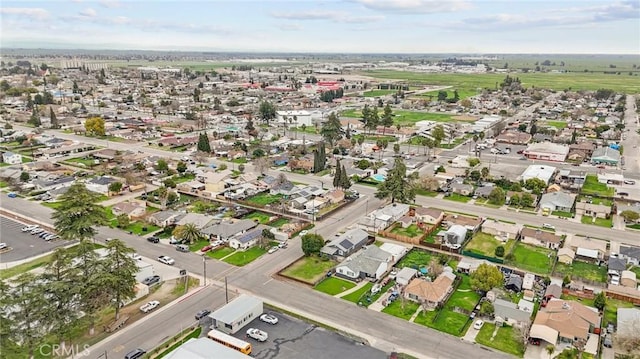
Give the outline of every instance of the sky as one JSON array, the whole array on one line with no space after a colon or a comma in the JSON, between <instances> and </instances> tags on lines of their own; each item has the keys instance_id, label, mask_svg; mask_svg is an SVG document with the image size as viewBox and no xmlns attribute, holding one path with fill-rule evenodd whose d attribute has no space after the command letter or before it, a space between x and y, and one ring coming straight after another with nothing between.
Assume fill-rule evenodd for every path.
<instances>
[{"instance_id":1,"label":"sky","mask_svg":"<svg viewBox=\"0 0 640 359\"><path fill-rule=\"evenodd\" d=\"M2 0L0 11L0 47L39 48L262 52L385 53L545 53L640 54L640 0L622 1L555 0L302 0L279 1L275 0L248 1L244 0L136 0L72 0L18 1Z\"/></svg>"}]
</instances>

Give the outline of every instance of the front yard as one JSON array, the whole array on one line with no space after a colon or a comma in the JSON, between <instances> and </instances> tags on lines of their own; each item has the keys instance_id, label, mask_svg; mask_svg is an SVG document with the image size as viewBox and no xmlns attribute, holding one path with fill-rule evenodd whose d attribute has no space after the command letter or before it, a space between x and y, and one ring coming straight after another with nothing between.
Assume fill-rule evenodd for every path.
<instances>
[{"instance_id":1,"label":"front yard","mask_svg":"<svg viewBox=\"0 0 640 359\"><path fill-rule=\"evenodd\" d=\"M443 309L439 311L423 311L415 318L414 322L442 332L450 334L459 337L463 335L469 319L467 315L460 313L454 312L448 309Z\"/></svg>"},{"instance_id":2,"label":"front yard","mask_svg":"<svg viewBox=\"0 0 640 359\"><path fill-rule=\"evenodd\" d=\"M451 296L445 304L445 308L452 309L456 308L461 308L465 310L472 311L480 299L480 295L478 293L471 289L470 281L470 277L466 275L461 275L461 282L457 289Z\"/></svg>"},{"instance_id":3,"label":"front yard","mask_svg":"<svg viewBox=\"0 0 640 359\"><path fill-rule=\"evenodd\" d=\"M405 228L404 228L400 225L397 226L390 232L400 235L413 238L413 237L417 237L423 235L424 233L416 224L412 224Z\"/></svg>"},{"instance_id":4,"label":"front yard","mask_svg":"<svg viewBox=\"0 0 640 359\"><path fill-rule=\"evenodd\" d=\"M279 201L282 199L282 195L272 195L266 192L264 192L248 198L246 200L248 203L260 206L265 206L269 204L281 202Z\"/></svg>"},{"instance_id":5,"label":"front yard","mask_svg":"<svg viewBox=\"0 0 640 359\"><path fill-rule=\"evenodd\" d=\"M370 291L373 286L374 285L370 282L367 283L357 290L353 292L343 296L341 298L351 302L356 303L363 302L363 305L366 301L366 300L365 296L371 293L370 292Z\"/></svg>"},{"instance_id":6,"label":"front yard","mask_svg":"<svg viewBox=\"0 0 640 359\"><path fill-rule=\"evenodd\" d=\"M212 250L207 252L207 256L214 259L220 259L225 257L230 254L235 252L235 249L234 249L230 247L220 247L220 248Z\"/></svg>"},{"instance_id":7,"label":"front yard","mask_svg":"<svg viewBox=\"0 0 640 359\"><path fill-rule=\"evenodd\" d=\"M551 270L551 265L553 262L555 254L554 251L544 248L522 243L518 241L512 253L513 257L510 261L511 264L519 268L539 274L549 274Z\"/></svg>"},{"instance_id":8,"label":"front yard","mask_svg":"<svg viewBox=\"0 0 640 359\"><path fill-rule=\"evenodd\" d=\"M491 257L495 257L495 251L498 246L503 246L505 249L505 253L509 253L511 249L515 244L516 240L508 240L506 243L498 240L492 235L482 232L477 232L472 238L465 247L465 250L476 253Z\"/></svg>"},{"instance_id":9,"label":"front yard","mask_svg":"<svg viewBox=\"0 0 640 359\"><path fill-rule=\"evenodd\" d=\"M444 199L457 202L466 203L471 200L471 197L461 195L461 194L456 193L452 193L448 196L445 196Z\"/></svg>"},{"instance_id":10,"label":"front yard","mask_svg":"<svg viewBox=\"0 0 640 359\"><path fill-rule=\"evenodd\" d=\"M573 261L572 265L568 265L560 262L556 263L554 274L559 277L563 277L567 274L576 279L581 278L602 283L607 283L607 266L597 266L597 265L579 261Z\"/></svg>"},{"instance_id":11,"label":"front yard","mask_svg":"<svg viewBox=\"0 0 640 359\"><path fill-rule=\"evenodd\" d=\"M239 266L243 266L248 264L255 260L267 252L267 249L264 249L257 246L254 246L245 251L238 251L230 256L224 259L224 262L234 265Z\"/></svg>"},{"instance_id":12,"label":"front yard","mask_svg":"<svg viewBox=\"0 0 640 359\"><path fill-rule=\"evenodd\" d=\"M477 335L475 339L477 343L520 357L522 357L525 351L525 347L522 341L518 340L516 330L509 326L499 327L495 337L491 338L495 329L495 324L485 323Z\"/></svg>"},{"instance_id":13,"label":"front yard","mask_svg":"<svg viewBox=\"0 0 640 359\"><path fill-rule=\"evenodd\" d=\"M606 184L598 182L597 174L587 174L585 181L580 192L584 195L592 195L604 197L614 197L615 189L606 185Z\"/></svg>"},{"instance_id":14,"label":"front yard","mask_svg":"<svg viewBox=\"0 0 640 359\"><path fill-rule=\"evenodd\" d=\"M613 224L612 223L612 219L601 218L597 217L595 218L590 216L586 216L584 215L580 217L583 224L590 224L599 226L607 228L611 228Z\"/></svg>"},{"instance_id":15,"label":"front yard","mask_svg":"<svg viewBox=\"0 0 640 359\"><path fill-rule=\"evenodd\" d=\"M409 320L419 307L418 303L408 300L399 298L394 301L386 306L382 311L384 313L389 314L394 316L405 320Z\"/></svg>"},{"instance_id":16,"label":"front yard","mask_svg":"<svg viewBox=\"0 0 640 359\"><path fill-rule=\"evenodd\" d=\"M336 261L321 258L316 256L311 256L307 257L303 257L281 272L281 275L293 278L311 284L313 284L320 279L325 276L328 271L336 265Z\"/></svg>"},{"instance_id":17,"label":"front yard","mask_svg":"<svg viewBox=\"0 0 640 359\"><path fill-rule=\"evenodd\" d=\"M356 284L352 282L338 278L334 277L327 277L313 288L316 290L333 296L334 295L341 293L356 286Z\"/></svg>"}]
</instances>

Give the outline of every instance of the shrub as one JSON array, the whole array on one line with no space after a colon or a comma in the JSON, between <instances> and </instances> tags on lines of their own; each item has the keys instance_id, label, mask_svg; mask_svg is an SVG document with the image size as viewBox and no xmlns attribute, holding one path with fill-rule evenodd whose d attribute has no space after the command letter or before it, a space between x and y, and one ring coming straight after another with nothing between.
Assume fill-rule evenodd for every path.
<instances>
[{"instance_id":1,"label":"shrub","mask_svg":"<svg viewBox=\"0 0 640 359\"><path fill-rule=\"evenodd\" d=\"M497 246L495 250L495 256L498 257L503 257L505 253L505 248L502 246Z\"/></svg>"}]
</instances>

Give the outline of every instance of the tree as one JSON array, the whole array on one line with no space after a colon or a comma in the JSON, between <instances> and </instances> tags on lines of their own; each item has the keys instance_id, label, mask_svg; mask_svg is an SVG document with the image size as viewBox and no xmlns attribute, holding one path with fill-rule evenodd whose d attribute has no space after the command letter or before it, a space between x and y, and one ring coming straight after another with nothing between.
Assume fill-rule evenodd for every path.
<instances>
[{"instance_id":1,"label":"tree","mask_svg":"<svg viewBox=\"0 0 640 359\"><path fill-rule=\"evenodd\" d=\"M317 146L316 150L314 150L314 165L313 172L316 173L320 172L326 168L326 156L324 142L319 142Z\"/></svg>"},{"instance_id":2,"label":"tree","mask_svg":"<svg viewBox=\"0 0 640 359\"><path fill-rule=\"evenodd\" d=\"M107 255L102 261L105 279L106 291L109 294L110 302L114 307L115 311L115 320L119 319L120 309L124 301L135 297L135 293L134 289L136 282L135 277L139 270L137 264L131 255L135 251L126 246L124 242L118 239L114 239L106 245Z\"/></svg>"},{"instance_id":3,"label":"tree","mask_svg":"<svg viewBox=\"0 0 640 359\"><path fill-rule=\"evenodd\" d=\"M439 276L443 271L443 264L441 264L437 257L433 257L429 263L428 269L428 273L431 277L433 279Z\"/></svg>"},{"instance_id":4,"label":"tree","mask_svg":"<svg viewBox=\"0 0 640 359\"><path fill-rule=\"evenodd\" d=\"M129 226L130 224L130 220L127 214L123 213L121 214L119 214L116 218L118 228L125 228Z\"/></svg>"},{"instance_id":5,"label":"tree","mask_svg":"<svg viewBox=\"0 0 640 359\"><path fill-rule=\"evenodd\" d=\"M504 204L506 200L506 195L505 191L501 188L499 187L495 187L490 193L488 197L488 202L493 205L498 205L500 206Z\"/></svg>"},{"instance_id":6,"label":"tree","mask_svg":"<svg viewBox=\"0 0 640 359\"><path fill-rule=\"evenodd\" d=\"M179 161L176 166L176 169L181 175L185 173L187 169L187 166L185 162L181 161Z\"/></svg>"},{"instance_id":7,"label":"tree","mask_svg":"<svg viewBox=\"0 0 640 359\"><path fill-rule=\"evenodd\" d=\"M27 123L35 127L40 127L41 125L41 121L39 113L38 113L36 108L35 107L32 111L32 113Z\"/></svg>"},{"instance_id":8,"label":"tree","mask_svg":"<svg viewBox=\"0 0 640 359\"><path fill-rule=\"evenodd\" d=\"M276 116L276 109L274 105L272 103L267 101L263 101L260 105L259 110L260 116L263 121L268 125L270 120L274 119Z\"/></svg>"},{"instance_id":9,"label":"tree","mask_svg":"<svg viewBox=\"0 0 640 359\"><path fill-rule=\"evenodd\" d=\"M482 301L480 307L479 314L483 316L490 316L494 314L495 309L493 304L491 301L485 300L486 301Z\"/></svg>"},{"instance_id":10,"label":"tree","mask_svg":"<svg viewBox=\"0 0 640 359\"><path fill-rule=\"evenodd\" d=\"M269 167L269 159L266 157L262 156L257 158L254 156L253 164L254 168L255 171L259 174L264 174L267 170Z\"/></svg>"},{"instance_id":11,"label":"tree","mask_svg":"<svg viewBox=\"0 0 640 359\"><path fill-rule=\"evenodd\" d=\"M199 229L192 223L188 223L184 225L178 226L173 230L172 235L176 238L182 242L190 244L194 243L200 240L203 236Z\"/></svg>"},{"instance_id":12,"label":"tree","mask_svg":"<svg viewBox=\"0 0 640 359\"><path fill-rule=\"evenodd\" d=\"M479 265L476 271L471 274L471 287L475 290L487 292L495 287L501 286L503 283L503 274L496 266L489 264L484 263Z\"/></svg>"},{"instance_id":13,"label":"tree","mask_svg":"<svg viewBox=\"0 0 640 359\"><path fill-rule=\"evenodd\" d=\"M49 109L49 113L51 128L56 129L57 129L60 127L58 123L57 117L55 113L51 107Z\"/></svg>"},{"instance_id":14,"label":"tree","mask_svg":"<svg viewBox=\"0 0 640 359\"><path fill-rule=\"evenodd\" d=\"M105 212L103 207L97 204L100 195L90 191L81 183L75 183L60 197L59 206L55 208L51 218L54 220L54 226L59 236L66 240L78 240L82 241L94 237L96 233L95 226L105 225L108 223Z\"/></svg>"},{"instance_id":15,"label":"tree","mask_svg":"<svg viewBox=\"0 0 640 359\"><path fill-rule=\"evenodd\" d=\"M406 174L406 166L401 157L396 157L394 161L394 166L388 173L385 181L379 184L375 196L377 198L384 199L390 197L393 204L396 200L402 203L411 203L415 198L415 190L414 186L411 186Z\"/></svg>"},{"instance_id":16,"label":"tree","mask_svg":"<svg viewBox=\"0 0 640 359\"><path fill-rule=\"evenodd\" d=\"M606 295L604 291L601 291L595 296L594 301L594 306L601 311L605 308L607 300Z\"/></svg>"},{"instance_id":17,"label":"tree","mask_svg":"<svg viewBox=\"0 0 640 359\"><path fill-rule=\"evenodd\" d=\"M510 202L509 204L513 206L517 207L521 205L521 199L520 195L516 194L514 194L510 197L509 202Z\"/></svg>"},{"instance_id":18,"label":"tree","mask_svg":"<svg viewBox=\"0 0 640 359\"><path fill-rule=\"evenodd\" d=\"M197 146L197 150L201 152L210 153L211 151L210 143L207 134L202 132L199 135Z\"/></svg>"},{"instance_id":19,"label":"tree","mask_svg":"<svg viewBox=\"0 0 640 359\"><path fill-rule=\"evenodd\" d=\"M549 356L550 359L555 350L555 346L552 344L550 344L546 346L545 350L546 352Z\"/></svg>"},{"instance_id":20,"label":"tree","mask_svg":"<svg viewBox=\"0 0 640 359\"><path fill-rule=\"evenodd\" d=\"M481 170L481 178L483 179L487 179L489 176L490 172L489 168L485 167L484 166Z\"/></svg>"},{"instance_id":21,"label":"tree","mask_svg":"<svg viewBox=\"0 0 640 359\"><path fill-rule=\"evenodd\" d=\"M529 190L533 192L532 193L536 194L540 194L545 189L547 185L545 181L539 178L528 178L524 183L524 187Z\"/></svg>"},{"instance_id":22,"label":"tree","mask_svg":"<svg viewBox=\"0 0 640 359\"><path fill-rule=\"evenodd\" d=\"M447 91L443 90L439 90L437 96L438 101L440 101L441 102L446 100L448 95Z\"/></svg>"},{"instance_id":23,"label":"tree","mask_svg":"<svg viewBox=\"0 0 640 359\"><path fill-rule=\"evenodd\" d=\"M85 124L84 124L86 132L94 136L104 136L105 134L105 123L103 118L101 117L92 117L85 120Z\"/></svg>"},{"instance_id":24,"label":"tree","mask_svg":"<svg viewBox=\"0 0 640 359\"><path fill-rule=\"evenodd\" d=\"M245 169L245 168L244 164L240 164L238 167L238 171L241 173L244 173Z\"/></svg>"},{"instance_id":25,"label":"tree","mask_svg":"<svg viewBox=\"0 0 640 359\"><path fill-rule=\"evenodd\" d=\"M35 275L29 271L20 275L13 281L14 287L11 293L11 299L12 309L9 313L10 321L16 324L12 331L14 342L20 342L23 347L28 348L29 356L33 358L34 349L43 339L50 328L48 324L50 323L48 316L51 310L50 303L46 298L44 294L44 286L41 281L38 281Z\"/></svg>"},{"instance_id":26,"label":"tree","mask_svg":"<svg viewBox=\"0 0 640 359\"><path fill-rule=\"evenodd\" d=\"M495 250L495 256L498 257L504 257L505 251L505 250L504 246L497 246Z\"/></svg>"},{"instance_id":27,"label":"tree","mask_svg":"<svg viewBox=\"0 0 640 359\"><path fill-rule=\"evenodd\" d=\"M161 172L165 172L169 169L167 161L163 159L159 159L154 167L157 171Z\"/></svg>"},{"instance_id":28,"label":"tree","mask_svg":"<svg viewBox=\"0 0 640 359\"><path fill-rule=\"evenodd\" d=\"M528 193L523 193L520 199L520 206L523 207L532 207L534 199L532 195Z\"/></svg>"},{"instance_id":29,"label":"tree","mask_svg":"<svg viewBox=\"0 0 640 359\"><path fill-rule=\"evenodd\" d=\"M328 142L331 147L333 147L336 141L343 137L342 126L338 117L333 111L328 117L326 122L322 126L320 132L324 139Z\"/></svg>"},{"instance_id":30,"label":"tree","mask_svg":"<svg viewBox=\"0 0 640 359\"><path fill-rule=\"evenodd\" d=\"M121 192L123 185L121 182L116 182L118 181L114 182L113 182L108 185L108 190L110 193L114 193L116 194Z\"/></svg>"},{"instance_id":31,"label":"tree","mask_svg":"<svg viewBox=\"0 0 640 359\"><path fill-rule=\"evenodd\" d=\"M398 143L394 143L393 148L393 150L396 155L400 153L400 144Z\"/></svg>"},{"instance_id":32,"label":"tree","mask_svg":"<svg viewBox=\"0 0 640 359\"><path fill-rule=\"evenodd\" d=\"M30 179L30 174L27 172L25 171L21 172L21 173L19 178L21 182L28 182Z\"/></svg>"},{"instance_id":33,"label":"tree","mask_svg":"<svg viewBox=\"0 0 640 359\"><path fill-rule=\"evenodd\" d=\"M76 81L74 79L72 89L72 93L77 94L81 93L80 92L80 90Z\"/></svg>"},{"instance_id":34,"label":"tree","mask_svg":"<svg viewBox=\"0 0 640 359\"><path fill-rule=\"evenodd\" d=\"M336 162L336 167L332 184L333 184L334 188L336 188L340 187L341 173L342 168L341 168L339 159Z\"/></svg>"},{"instance_id":35,"label":"tree","mask_svg":"<svg viewBox=\"0 0 640 359\"><path fill-rule=\"evenodd\" d=\"M446 136L443 125L436 125L432 131L431 132L431 136L432 136L435 143L435 147L439 146L440 145L442 141Z\"/></svg>"},{"instance_id":36,"label":"tree","mask_svg":"<svg viewBox=\"0 0 640 359\"><path fill-rule=\"evenodd\" d=\"M350 188L352 184L350 179L344 166L345 165L342 165L340 181L340 187L345 190Z\"/></svg>"},{"instance_id":37,"label":"tree","mask_svg":"<svg viewBox=\"0 0 640 359\"><path fill-rule=\"evenodd\" d=\"M308 233L301 237L302 245L302 249L305 256L309 256L313 254L319 254L320 250L324 245L324 241L323 237L317 234L312 233Z\"/></svg>"},{"instance_id":38,"label":"tree","mask_svg":"<svg viewBox=\"0 0 640 359\"><path fill-rule=\"evenodd\" d=\"M385 135L386 131L387 128L393 126L393 117L392 110L389 104L388 104L384 107L383 111L383 114L381 119L381 123L383 127L383 136Z\"/></svg>"},{"instance_id":39,"label":"tree","mask_svg":"<svg viewBox=\"0 0 640 359\"><path fill-rule=\"evenodd\" d=\"M638 212L630 210L625 210L621 212L620 215L624 218L625 222L637 222L640 217L640 215ZM22 174L21 176L21 181L22 179Z\"/></svg>"}]
</instances>

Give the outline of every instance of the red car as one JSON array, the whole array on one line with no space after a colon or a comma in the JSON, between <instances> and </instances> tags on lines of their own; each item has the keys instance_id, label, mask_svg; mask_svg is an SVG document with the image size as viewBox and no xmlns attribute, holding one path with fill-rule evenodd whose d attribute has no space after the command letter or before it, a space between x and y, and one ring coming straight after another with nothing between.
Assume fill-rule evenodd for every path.
<instances>
[{"instance_id":1,"label":"red car","mask_svg":"<svg viewBox=\"0 0 640 359\"><path fill-rule=\"evenodd\" d=\"M529 338L529 343L533 345L539 346L540 344L540 339L534 338Z\"/></svg>"},{"instance_id":2,"label":"red car","mask_svg":"<svg viewBox=\"0 0 640 359\"><path fill-rule=\"evenodd\" d=\"M204 253L205 252L209 251L209 250L213 249L213 246L211 245L207 245L203 247L200 251Z\"/></svg>"}]
</instances>

